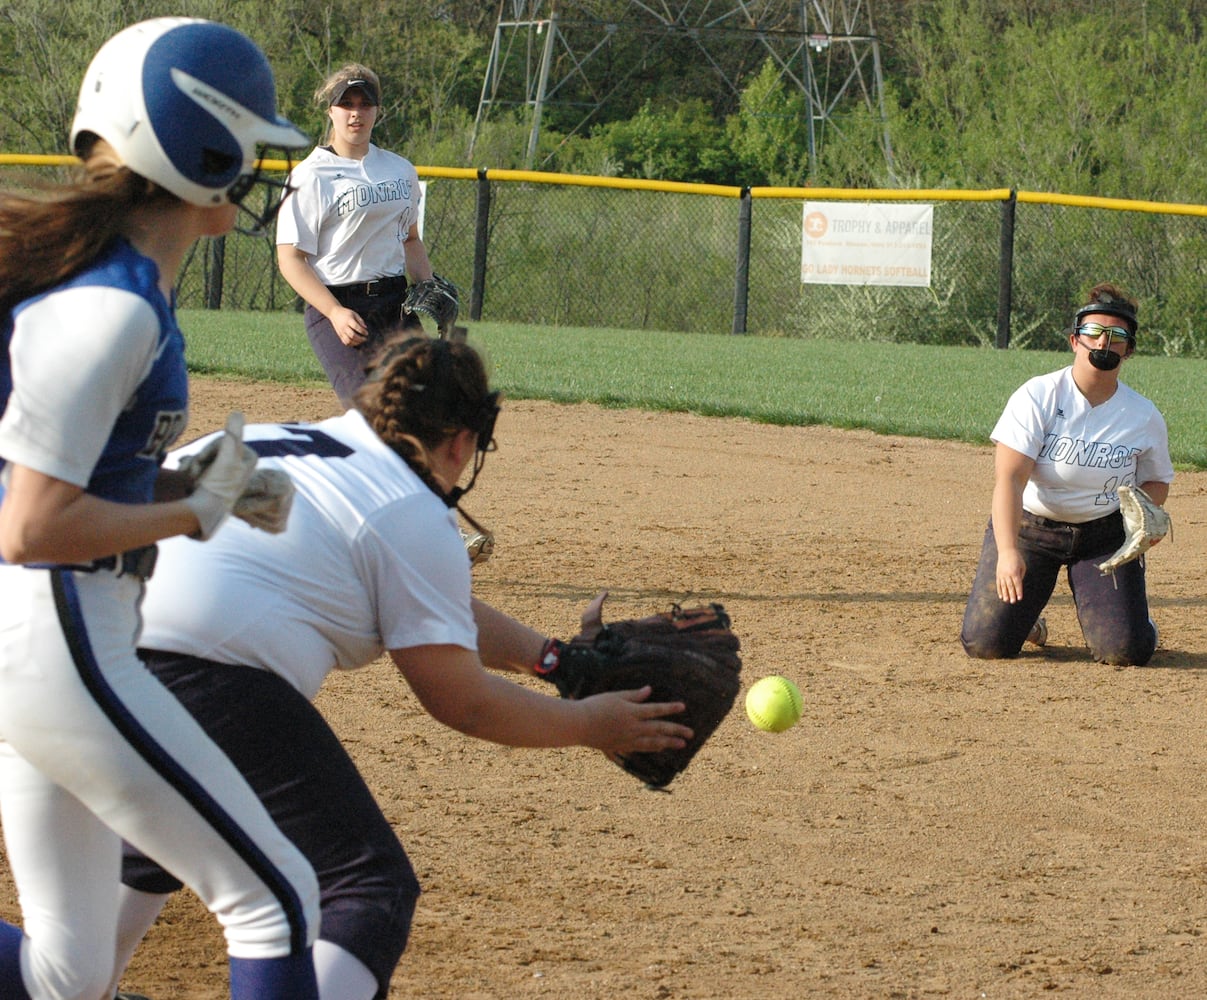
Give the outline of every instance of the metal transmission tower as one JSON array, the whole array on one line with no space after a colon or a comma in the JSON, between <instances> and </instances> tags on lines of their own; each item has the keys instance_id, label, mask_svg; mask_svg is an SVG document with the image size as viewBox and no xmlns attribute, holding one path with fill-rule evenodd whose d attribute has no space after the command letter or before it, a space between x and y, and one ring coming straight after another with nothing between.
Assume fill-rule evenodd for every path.
<instances>
[{"instance_id":1,"label":"metal transmission tower","mask_svg":"<svg viewBox=\"0 0 1207 1000\"><path fill-rule=\"evenodd\" d=\"M781 80L804 96L808 107L808 148L810 173L827 129L842 131L841 118L859 100L881 125L881 153L891 173L892 151L884 115L882 71L870 0L627 0L502 0L471 140L470 159L482 126L492 111L509 107L528 107L532 118L524 164L533 167L544 113L556 109L564 134L583 132L609 103L647 93L643 88L658 77L648 69L660 59L690 47L703 74L682 82L685 96L704 97L717 106L735 109L743 87L769 58L775 64Z\"/></svg>"}]
</instances>

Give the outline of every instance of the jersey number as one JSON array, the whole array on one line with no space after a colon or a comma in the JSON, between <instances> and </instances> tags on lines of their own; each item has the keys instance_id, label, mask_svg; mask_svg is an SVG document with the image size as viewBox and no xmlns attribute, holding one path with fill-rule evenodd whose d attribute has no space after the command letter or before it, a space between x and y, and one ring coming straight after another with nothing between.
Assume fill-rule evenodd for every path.
<instances>
[{"instance_id":1,"label":"jersey number","mask_svg":"<svg viewBox=\"0 0 1207 1000\"><path fill-rule=\"evenodd\" d=\"M299 425L284 424L285 427L298 436L292 438L257 440L244 442L260 457L313 456L324 458L344 458L354 454L355 450L320 430Z\"/></svg>"}]
</instances>

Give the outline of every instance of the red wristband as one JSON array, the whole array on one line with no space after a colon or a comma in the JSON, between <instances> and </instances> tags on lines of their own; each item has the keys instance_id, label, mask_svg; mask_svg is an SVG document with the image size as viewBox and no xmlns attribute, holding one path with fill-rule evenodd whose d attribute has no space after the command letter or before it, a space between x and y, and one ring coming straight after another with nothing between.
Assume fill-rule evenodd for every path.
<instances>
[{"instance_id":1,"label":"red wristband","mask_svg":"<svg viewBox=\"0 0 1207 1000\"><path fill-rule=\"evenodd\" d=\"M539 676L547 677L558 669L563 644L559 639L550 638L545 641L540 656L534 666L534 672Z\"/></svg>"}]
</instances>

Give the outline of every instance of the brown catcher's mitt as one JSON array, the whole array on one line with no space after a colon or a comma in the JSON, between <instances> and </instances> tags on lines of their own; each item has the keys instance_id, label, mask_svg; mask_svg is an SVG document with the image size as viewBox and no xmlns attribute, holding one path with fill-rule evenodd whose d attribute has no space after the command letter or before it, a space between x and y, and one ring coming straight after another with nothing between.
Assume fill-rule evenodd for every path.
<instances>
[{"instance_id":1,"label":"brown catcher's mitt","mask_svg":"<svg viewBox=\"0 0 1207 1000\"><path fill-rule=\"evenodd\" d=\"M578 699L604 692L652 687L651 702L684 702L687 710L673 719L693 729L694 736L684 748L622 755L616 760L624 769L655 789L663 787L684 770L730 710L740 688L740 640L731 630L729 617L720 603L688 608L673 605L671 610L643 618L602 624L599 601L592 605L595 617L584 616L583 632L568 642L551 640L537 669L538 675L555 684L563 698Z\"/></svg>"},{"instance_id":2,"label":"brown catcher's mitt","mask_svg":"<svg viewBox=\"0 0 1207 1000\"><path fill-rule=\"evenodd\" d=\"M1168 513L1153 501L1146 492L1137 486L1121 485L1118 489L1121 513L1124 521L1125 537L1123 544L1098 567L1103 574L1112 573L1122 565L1141 556L1171 531L1172 523Z\"/></svg>"}]
</instances>

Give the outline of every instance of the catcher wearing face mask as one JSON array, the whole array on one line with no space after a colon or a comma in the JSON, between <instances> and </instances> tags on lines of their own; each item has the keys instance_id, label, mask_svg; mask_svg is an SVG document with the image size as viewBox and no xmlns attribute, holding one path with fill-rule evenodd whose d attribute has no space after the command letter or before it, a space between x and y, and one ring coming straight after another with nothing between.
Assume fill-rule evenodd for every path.
<instances>
[{"instance_id":1,"label":"catcher wearing face mask","mask_svg":"<svg viewBox=\"0 0 1207 1000\"><path fill-rule=\"evenodd\" d=\"M991 513L961 632L961 642L970 656L991 659L1017 656L1025 642L1046 645L1049 631L1042 614L1064 566L1084 639L1096 661L1117 665L1143 665L1157 647L1157 629L1149 614L1143 553L1169 531L1169 520L1162 508L1174 476L1165 422L1155 404L1119 380L1121 363L1134 354L1138 330L1137 303L1112 284L1098 284L1075 313L1068 338L1074 361L1060 370L1032 378L1012 394L990 437L995 445L995 474Z\"/></svg>"}]
</instances>

